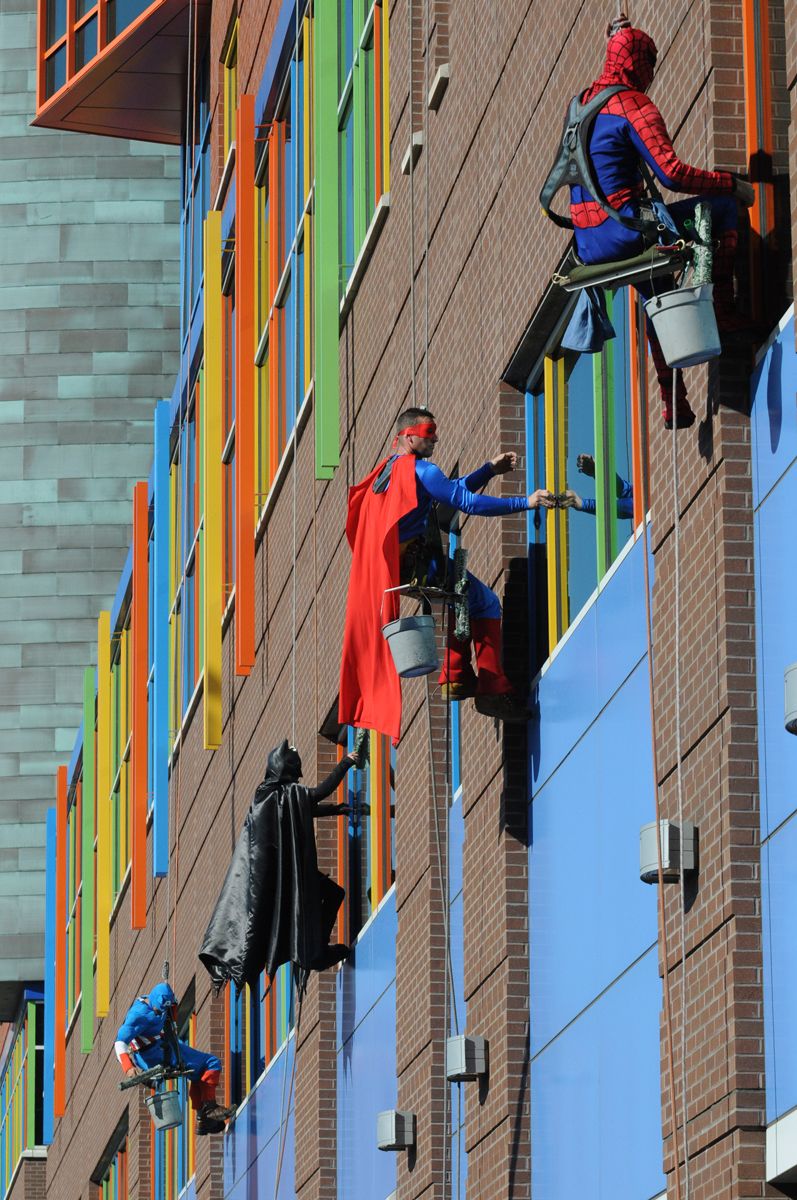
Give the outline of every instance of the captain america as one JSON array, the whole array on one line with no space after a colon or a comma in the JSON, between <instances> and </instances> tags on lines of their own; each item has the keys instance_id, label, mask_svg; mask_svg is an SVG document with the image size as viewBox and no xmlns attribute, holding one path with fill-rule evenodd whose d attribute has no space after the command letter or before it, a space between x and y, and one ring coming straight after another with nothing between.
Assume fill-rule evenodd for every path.
<instances>
[{"instance_id":1,"label":"captain america","mask_svg":"<svg viewBox=\"0 0 797 1200\"><path fill-rule=\"evenodd\" d=\"M177 1052L182 1065L189 1070L189 1098L196 1115L196 1131L199 1136L224 1132L226 1122L234 1115L236 1109L216 1103L216 1092L221 1070L221 1062L216 1056L194 1048L184 1041L169 1037L169 1026L177 1016L177 1000L169 983L157 984L147 995L139 996L130 1007L118 1031L114 1048L118 1060L127 1078L132 1079L155 1066L175 1066Z\"/></svg>"}]
</instances>

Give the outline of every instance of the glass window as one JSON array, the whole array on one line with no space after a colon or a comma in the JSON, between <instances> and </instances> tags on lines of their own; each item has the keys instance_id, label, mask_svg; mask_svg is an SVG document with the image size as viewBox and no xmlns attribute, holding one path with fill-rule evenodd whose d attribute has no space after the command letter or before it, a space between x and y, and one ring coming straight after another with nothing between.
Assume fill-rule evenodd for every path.
<instances>
[{"instance_id":1,"label":"glass window","mask_svg":"<svg viewBox=\"0 0 797 1200\"><path fill-rule=\"evenodd\" d=\"M66 34L66 0L47 0L46 15L46 44L48 48Z\"/></svg>"},{"instance_id":2,"label":"glass window","mask_svg":"<svg viewBox=\"0 0 797 1200\"><path fill-rule=\"evenodd\" d=\"M67 57L66 46L65 44L47 58L45 66L45 90L48 99L66 83L66 65Z\"/></svg>"},{"instance_id":3,"label":"glass window","mask_svg":"<svg viewBox=\"0 0 797 1200\"><path fill-rule=\"evenodd\" d=\"M223 59L224 74L223 82L223 158L225 163L235 138L235 123L238 99L237 61L238 49L238 21L236 17L228 37Z\"/></svg>"},{"instance_id":4,"label":"glass window","mask_svg":"<svg viewBox=\"0 0 797 1200\"><path fill-rule=\"evenodd\" d=\"M637 318L636 300L632 303L627 288L607 300L616 335L598 355L583 355L554 351L545 361L544 379L527 396L527 470L529 491L545 487L559 498L560 504L546 512L532 510L528 517L531 610L530 631L536 666L551 652L594 591L633 533L633 488L644 485L642 462L635 466L634 406L631 402L646 364L639 362L631 325Z\"/></svg>"}]
</instances>

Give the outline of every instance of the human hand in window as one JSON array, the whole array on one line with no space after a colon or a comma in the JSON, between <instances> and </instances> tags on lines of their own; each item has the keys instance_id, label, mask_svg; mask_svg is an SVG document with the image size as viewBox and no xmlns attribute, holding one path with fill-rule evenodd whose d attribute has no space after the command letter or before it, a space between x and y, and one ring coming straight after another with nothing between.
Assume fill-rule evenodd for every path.
<instances>
[{"instance_id":1,"label":"human hand in window","mask_svg":"<svg viewBox=\"0 0 797 1200\"><path fill-rule=\"evenodd\" d=\"M583 507L583 502L581 497L573 489L568 489L559 501L559 508L574 508L580 511Z\"/></svg>"},{"instance_id":2,"label":"human hand in window","mask_svg":"<svg viewBox=\"0 0 797 1200\"><path fill-rule=\"evenodd\" d=\"M528 509L535 509L540 507L551 508L555 506L555 499L552 493L546 489L537 489L535 492L527 497L527 505Z\"/></svg>"},{"instance_id":3,"label":"human hand in window","mask_svg":"<svg viewBox=\"0 0 797 1200\"><path fill-rule=\"evenodd\" d=\"M592 455L586 453L582 453L577 456L576 465L579 472L584 474L589 477L595 477L595 461Z\"/></svg>"},{"instance_id":4,"label":"human hand in window","mask_svg":"<svg viewBox=\"0 0 797 1200\"><path fill-rule=\"evenodd\" d=\"M516 469L518 456L515 452L504 452L491 460L490 465L494 474L502 474Z\"/></svg>"}]
</instances>

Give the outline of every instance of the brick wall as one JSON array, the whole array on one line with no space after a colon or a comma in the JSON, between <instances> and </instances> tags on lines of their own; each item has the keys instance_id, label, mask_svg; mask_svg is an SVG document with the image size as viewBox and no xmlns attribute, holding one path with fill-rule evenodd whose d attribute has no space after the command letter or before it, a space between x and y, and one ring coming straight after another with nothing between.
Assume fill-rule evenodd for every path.
<instances>
[{"instance_id":1,"label":"brick wall","mask_svg":"<svg viewBox=\"0 0 797 1200\"><path fill-rule=\"evenodd\" d=\"M199 1044L219 1047L222 1012L194 958L268 750L286 735L297 741L311 782L331 767L334 750L317 735L335 698L350 559L343 535L347 486L371 468L389 443L393 418L415 390L439 418L439 466L471 468L502 447L523 450L523 399L497 383L565 247L564 235L540 221L533 196L553 152L566 100L601 67L605 14L574 0L539 10L523 1L449 5L446 55L452 78L439 112L415 111L428 136L415 176L415 381L412 377L410 181L396 169L409 141L408 26L406 0L391 4L391 210L341 337L341 468L329 483L313 483L313 422L299 439L295 526L291 480L276 503L256 561L257 663L247 680L233 676L231 629L224 639L224 741L215 755L202 749L201 704L187 732L173 786L180 827L179 873L172 845L178 950L171 972L178 994L196 977ZM681 716L685 814L700 825L702 871L687 919L687 1086L694 1200L745 1200L763 1194L762 1060L749 439L744 406L748 360L690 371L688 384L702 427L678 435L682 570ZM465 978L469 1029L490 1039L489 1084L466 1086L469 1197L529 1195L527 784L522 733L501 730L466 706L462 714L463 755ZM397 1058L399 1105L418 1115L417 1152L398 1158L399 1199L445 1196L444 980L443 904L433 800L445 830L444 713L433 686L431 717L436 774L432 791L424 681L404 685L405 730L397 761ZM660 68L653 92L686 160L744 169L743 115L739 100L740 45L724 26L739 23L739 4L695 2L685 12L646 0L633 13L660 45ZM131 934L128 896L124 896L112 931L112 1013L96 1030L94 1054L83 1058L70 1038L67 1066L68 1112L58 1124L48 1166L48 1193L56 1200L75 1200L122 1110L111 1043L130 998L158 979L167 944L165 880L149 890L148 929ZM314 978L305 1003L296 1074L296 1191L302 1198L335 1197L334 978ZM655 571L654 628L663 812L675 812L674 596L670 445L654 417L651 438ZM508 597L507 640L512 670L527 672L524 591L525 522L519 519L464 524L471 569ZM247 2L240 9L239 75L241 86L256 91L279 5ZM676 1046L680 1046L680 915L677 888L666 894ZM220 1143L206 1138L198 1144L197 1181L201 1196L221 1196ZM131 1185L146 1196L149 1134L131 1108ZM216 62L233 9L214 6L210 53ZM331 825L318 830L320 858L334 869ZM524 462L500 482L505 492L522 490ZM669 1132L667 1072L663 1076L663 1130ZM793 61L797 44L791 15L787 43ZM294 621L291 599L294 569L298 604ZM439 30L446 6L431 7ZM673 1147L664 1145L672 1185Z\"/></svg>"}]
</instances>

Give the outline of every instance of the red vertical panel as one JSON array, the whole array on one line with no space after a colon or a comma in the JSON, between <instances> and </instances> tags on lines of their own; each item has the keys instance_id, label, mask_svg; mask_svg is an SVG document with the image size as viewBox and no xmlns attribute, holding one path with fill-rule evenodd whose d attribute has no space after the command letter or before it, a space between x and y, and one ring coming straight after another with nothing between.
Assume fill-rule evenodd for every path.
<instances>
[{"instance_id":1,"label":"red vertical panel","mask_svg":"<svg viewBox=\"0 0 797 1200\"><path fill-rule=\"evenodd\" d=\"M235 273L237 330L236 345L236 423L235 446L236 500L235 525L236 551L235 574L235 670L237 675L249 675L255 660L255 588L254 584L255 550L254 503L255 481L254 445L255 441L255 256L255 129L254 96L241 95L237 115L236 144L236 258Z\"/></svg>"},{"instance_id":2,"label":"red vertical panel","mask_svg":"<svg viewBox=\"0 0 797 1200\"><path fill-rule=\"evenodd\" d=\"M47 0L38 0L37 11L37 84L36 101L37 111L42 108L45 98L45 72L44 55L46 48L46 30Z\"/></svg>"},{"instance_id":3,"label":"red vertical panel","mask_svg":"<svg viewBox=\"0 0 797 1200\"><path fill-rule=\"evenodd\" d=\"M65 1053L66 1031L66 859L68 848L67 817L67 768L61 765L57 772L56 809L56 891L55 914L55 997L53 1018L54 1022L54 1114L59 1117L65 1114Z\"/></svg>"},{"instance_id":4,"label":"red vertical panel","mask_svg":"<svg viewBox=\"0 0 797 1200\"><path fill-rule=\"evenodd\" d=\"M134 487L133 526L132 608L131 618L132 690L131 768L132 778L131 925L134 930L144 928L146 924L146 831L147 809L147 695L148 653L148 490L146 482L139 482Z\"/></svg>"}]
</instances>

